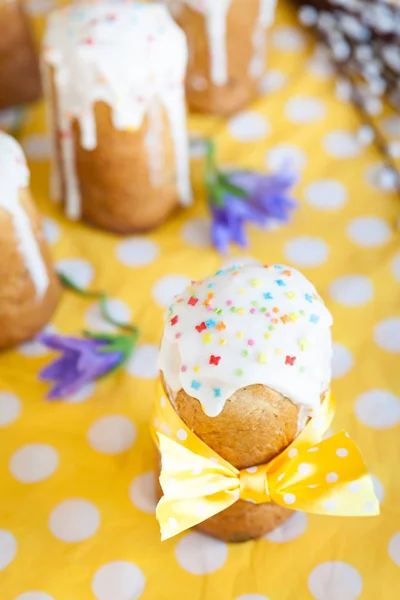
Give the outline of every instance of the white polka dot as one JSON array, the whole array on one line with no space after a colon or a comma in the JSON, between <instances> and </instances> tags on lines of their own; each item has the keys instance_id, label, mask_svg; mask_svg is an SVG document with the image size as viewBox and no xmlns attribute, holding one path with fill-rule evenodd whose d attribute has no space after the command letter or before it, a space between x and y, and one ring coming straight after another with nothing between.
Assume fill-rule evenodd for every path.
<instances>
[{"instance_id":1,"label":"white polka dot","mask_svg":"<svg viewBox=\"0 0 400 600\"><path fill-rule=\"evenodd\" d=\"M175 548L175 553L176 559L180 566L186 571L194 575L206 575L214 572L220 569L226 563L228 552L227 544L221 541L208 537L196 532L191 532L186 534L180 539Z\"/></svg>"},{"instance_id":2,"label":"white polka dot","mask_svg":"<svg viewBox=\"0 0 400 600\"><path fill-rule=\"evenodd\" d=\"M352 242L362 247L376 247L385 243L390 239L391 233L390 227L386 221L380 218L371 216L364 216L352 220L348 225L346 231L347 235Z\"/></svg>"},{"instance_id":3,"label":"white polka dot","mask_svg":"<svg viewBox=\"0 0 400 600\"><path fill-rule=\"evenodd\" d=\"M18 353L25 357L30 358L42 357L48 354L50 350L43 344L38 341L34 339L22 343L18 345L17 349ZM57 333L56 328L52 325L47 325L42 331L42 333L50 334Z\"/></svg>"},{"instance_id":4,"label":"white polka dot","mask_svg":"<svg viewBox=\"0 0 400 600\"><path fill-rule=\"evenodd\" d=\"M308 70L313 76L319 79L328 79L332 77L334 73L334 69L326 49L320 46L317 46L316 50L309 60L307 64Z\"/></svg>"},{"instance_id":5,"label":"white polka dot","mask_svg":"<svg viewBox=\"0 0 400 600\"><path fill-rule=\"evenodd\" d=\"M392 270L395 278L399 283L400 281L400 253L396 255L391 264Z\"/></svg>"},{"instance_id":6,"label":"white polka dot","mask_svg":"<svg viewBox=\"0 0 400 600\"><path fill-rule=\"evenodd\" d=\"M118 260L123 264L132 267L140 267L148 264L154 261L159 254L159 248L157 244L151 240L144 237L135 237L126 239L119 243L116 248L116 255Z\"/></svg>"},{"instance_id":7,"label":"white polka dot","mask_svg":"<svg viewBox=\"0 0 400 600\"><path fill-rule=\"evenodd\" d=\"M285 115L290 122L297 124L306 124L322 120L325 116L326 111L324 103L320 99L306 96L292 96L288 101L285 107Z\"/></svg>"},{"instance_id":8,"label":"white polka dot","mask_svg":"<svg viewBox=\"0 0 400 600\"><path fill-rule=\"evenodd\" d=\"M15 600L55 600L50 595L44 592L38 591L28 591L16 597Z\"/></svg>"},{"instance_id":9,"label":"white polka dot","mask_svg":"<svg viewBox=\"0 0 400 600\"><path fill-rule=\"evenodd\" d=\"M288 76L285 72L275 69L269 69L267 73L263 77L260 82L260 88L259 86L260 93L264 95L279 91L281 89L285 86L288 80Z\"/></svg>"},{"instance_id":10,"label":"white polka dot","mask_svg":"<svg viewBox=\"0 0 400 600\"><path fill-rule=\"evenodd\" d=\"M48 217L43 217L42 221L44 237L48 244L52 245L56 243L60 236L60 227L57 222L53 219Z\"/></svg>"},{"instance_id":11,"label":"white polka dot","mask_svg":"<svg viewBox=\"0 0 400 600\"><path fill-rule=\"evenodd\" d=\"M336 450L336 455L341 458L344 458L348 456L348 450L344 448L340 448Z\"/></svg>"},{"instance_id":12,"label":"white polka dot","mask_svg":"<svg viewBox=\"0 0 400 600\"><path fill-rule=\"evenodd\" d=\"M348 196L347 188L339 181L332 179L321 179L312 182L305 188L304 193L306 201L312 206L317 209L330 211L339 209L347 202Z\"/></svg>"},{"instance_id":13,"label":"white polka dot","mask_svg":"<svg viewBox=\"0 0 400 600\"><path fill-rule=\"evenodd\" d=\"M356 136L356 135L350 132L342 130L332 131L324 136L323 141L323 147L328 154L335 158L344 159L356 157L360 152L361 148Z\"/></svg>"},{"instance_id":14,"label":"white polka dot","mask_svg":"<svg viewBox=\"0 0 400 600\"><path fill-rule=\"evenodd\" d=\"M64 403L65 402L73 404L77 404L83 402L92 397L95 391L96 387L95 382L89 382L80 388L78 391L64 399Z\"/></svg>"},{"instance_id":15,"label":"white polka dot","mask_svg":"<svg viewBox=\"0 0 400 600\"><path fill-rule=\"evenodd\" d=\"M332 376L335 380L343 377L349 373L353 366L354 362L353 356L349 349L342 344L335 342L333 344L332 367Z\"/></svg>"},{"instance_id":16,"label":"white polka dot","mask_svg":"<svg viewBox=\"0 0 400 600\"><path fill-rule=\"evenodd\" d=\"M374 329L374 339L378 346L390 353L400 353L400 317L391 317L378 323Z\"/></svg>"},{"instance_id":17,"label":"white polka dot","mask_svg":"<svg viewBox=\"0 0 400 600\"><path fill-rule=\"evenodd\" d=\"M156 476L154 472L150 471L137 476L132 482L129 488L129 495L130 499L136 508L146 513L153 514L155 511L157 503L156 486Z\"/></svg>"},{"instance_id":18,"label":"white polka dot","mask_svg":"<svg viewBox=\"0 0 400 600\"><path fill-rule=\"evenodd\" d=\"M289 505L294 504L296 500L296 496L294 494L290 493L286 493L283 497L284 502Z\"/></svg>"},{"instance_id":19,"label":"white polka dot","mask_svg":"<svg viewBox=\"0 0 400 600\"><path fill-rule=\"evenodd\" d=\"M143 572L133 563L126 561L113 561L104 565L97 570L92 581L92 589L97 600L137 600L142 594L145 588L146 581Z\"/></svg>"},{"instance_id":20,"label":"white polka dot","mask_svg":"<svg viewBox=\"0 0 400 600\"><path fill-rule=\"evenodd\" d=\"M285 143L281 143L270 148L266 154L265 159L266 166L272 171L278 171L279 169L288 165L296 171L301 171L305 166L307 159L305 152L300 147Z\"/></svg>"},{"instance_id":21,"label":"white polka dot","mask_svg":"<svg viewBox=\"0 0 400 600\"><path fill-rule=\"evenodd\" d=\"M358 481L353 481L351 482L350 482L348 487L350 492L354 493L358 493L360 489L360 485Z\"/></svg>"},{"instance_id":22,"label":"white polka dot","mask_svg":"<svg viewBox=\"0 0 400 600\"><path fill-rule=\"evenodd\" d=\"M235 598L235 600L269 600L266 596L259 594L255 594L249 593L251 594L245 594Z\"/></svg>"},{"instance_id":23,"label":"white polka dot","mask_svg":"<svg viewBox=\"0 0 400 600\"><path fill-rule=\"evenodd\" d=\"M325 509L330 512L336 510L337 506L335 501L331 500L328 500L325 504Z\"/></svg>"},{"instance_id":24,"label":"white polka dot","mask_svg":"<svg viewBox=\"0 0 400 600\"><path fill-rule=\"evenodd\" d=\"M91 447L98 452L109 455L113 455L125 452L134 444L136 437L136 429L132 422L127 417L120 415L108 415L99 418L92 424L88 432L88 440Z\"/></svg>"},{"instance_id":25,"label":"white polka dot","mask_svg":"<svg viewBox=\"0 0 400 600\"><path fill-rule=\"evenodd\" d=\"M306 44L306 39L301 29L288 25L286 26L275 26L273 29L271 34L273 46L277 49L284 52L297 52L303 49Z\"/></svg>"},{"instance_id":26,"label":"white polka dot","mask_svg":"<svg viewBox=\"0 0 400 600\"><path fill-rule=\"evenodd\" d=\"M358 571L352 566L345 562L339 561L327 561L316 566L310 574L308 581L308 586L312 595L315 600L356 600L360 596L362 589L362 580Z\"/></svg>"},{"instance_id":27,"label":"white polka dot","mask_svg":"<svg viewBox=\"0 0 400 600\"><path fill-rule=\"evenodd\" d=\"M366 276L360 275L347 275L338 278L332 282L329 288L329 293L333 300L343 305L350 307L357 307L365 305L372 299L374 291L372 283Z\"/></svg>"},{"instance_id":28,"label":"white polka dot","mask_svg":"<svg viewBox=\"0 0 400 600\"><path fill-rule=\"evenodd\" d=\"M368 167L366 171L365 176L367 183L371 185L374 189L383 192L393 192L396 188L396 174L385 166L384 163L380 162Z\"/></svg>"},{"instance_id":29,"label":"white polka dot","mask_svg":"<svg viewBox=\"0 0 400 600\"><path fill-rule=\"evenodd\" d=\"M298 471L302 476L306 476L310 474L312 469L311 470L311 465L308 463L300 463L298 466Z\"/></svg>"},{"instance_id":30,"label":"white polka dot","mask_svg":"<svg viewBox=\"0 0 400 600\"><path fill-rule=\"evenodd\" d=\"M396 137L400 137L400 116L388 116L380 120L380 122L382 129L386 135Z\"/></svg>"},{"instance_id":31,"label":"white polka dot","mask_svg":"<svg viewBox=\"0 0 400 600\"><path fill-rule=\"evenodd\" d=\"M16 451L11 457L9 464L9 468L14 478L23 483L29 484L39 482L44 480L51 476L57 468L59 463L59 459L58 452L51 446L47 444L35 443L31 443L23 446Z\"/></svg>"},{"instance_id":32,"label":"white polka dot","mask_svg":"<svg viewBox=\"0 0 400 600\"><path fill-rule=\"evenodd\" d=\"M45 134L32 134L25 136L22 140L22 146L27 157L31 160L43 161L49 159L51 152L51 146L49 137Z\"/></svg>"},{"instance_id":33,"label":"white polka dot","mask_svg":"<svg viewBox=\"0 0 400 600\"><path fill-rule=\"evenodd\" d=\"M92 265L86 260L77 258L79 259L64 259L56 262L57 270L64 274L76 285L83 288L87 288L92 283L94 276L94 270Z\"/></svg>"},{"instance_id":34,"label":"white polka dot","mask_svg":"<svg viewBox=\"0 0 400 600\"><path fill-rule=\"evenodd\" d=\"M6 568L13 560L16 554L17 550L17 543L15 537L8 531L0 528L0 571Z\"/></svg>"},{"instance_id":35,"label":"white polka dot","mask_svg":"<svg viewBox=\"0 0 400 600\"><path fill-rule=\"evenodd\" d=\"M0 392L0 428L10 424L15 421L18 417L21 411L21 403L18 397L14 394L10 392Z\"/></svg>"},{"instance_id":36,"label":"white polka dot","mask_svg":"<svg viewBox=\"0 0 400 600\"><path fill-rule=\"evenodd\" d=\"M269 134L270 128L269 122L267 121L266 117L259 113L251 111L246 111L241 113L229 120L228 125L229 132L234 139L241 142L253 142L262 140Z\"/></svg>"},{"instance_id":37,"label":"white polka dot","mask_svg":"<svg viewBox=\"0 0 400 600\"><path fill-rule=\"evenodd\" d=\"M209 218L203 217L199 217L188 220L182 227L181 234L183 241L190 245L202 248L209 247L211 238L211 222Z\"/></svg>"},{"instance_id":38,"label":"white polka dot","mask_svg":"<svg viewBox=\"0 0 400 600\"><path fill-rule=\"evenodd\" d=\"M258 469L257 466L253 466L253 467L246 468L246 471L250 473L256 473Z\"/></svg>"},{"instance_id":39,"label":"white polka dot","mask_svg":"<svg viewBox=\"0 0 400 600\"><path fill-rule=\"evenodd\" d=\"M298 451L297 448L291 448L288 453L288 457L291 459L296 457L298 455Z\"/></svg>"},{"instance_id":40,"label":"white polka dot","mask_svg":"<svg viewBox=\"0 0 400 600\"><path fill-rule=\"evenodd\" d=\"M294 238L285 244L284 252L285 256L290 263L296 266L309 268L319 266L328 260L329 252L329 247L323 239L314 237L301 236L303 237Z\"/></svg>"},{"instance_id":41,"label":"white polka dot","mask_svg":"<svg viewBox=\"0 0 400 600\"><path fill-rule=\"evenodd\" d=\"M298 512L292 515L286 521L269 533L264 536L268 541L276 543L283 543L291 541L298 538L306 531L308 522L306 514L302 512Z\"/></svg>"},{"instance_id":42,"label":"white polka dot","mask_svg":"<svg viewBox=\"0 0 400 600\"><path fill-rule=\"evenodd\" d=\"M53 535L58 539L64 542L79 542L89 538L96 533L100 524L100 515L98 510L93 503L86 500L78 499L68 499L57 505L52 511L49 518L49 528Z\"/></svg>"},{"instance_id":43,"label":"white polka dot","mask_svg":"<svg viewBox=\"0 0 400 600\"><path fill-rule=\"evenodd\" d=\"M370 476L372 481L375 493L377 498L380 503L382 503L384 499L384 490L383 486L381 482L377 476L371 474Z\"/></svg>"},{"instance_id":44,"label":"white polka dot","mask_svg":"<svg viewBox=\"0 0 400 600\"><path fill-rule=\"evenodd\" d=\"M335 483L337 482L339 478L337 473L333 472L331 472L326 475L326 479L327 483Z\"/></svg>"},{"instance_id":45,"label":"white polka dot","mask_svg":"<svg viewBox=\"0 0 400 600\"><path fill-rule=\"evenodd\" d=\"M117 331L117 327L105 321L101 312L100 305L97 301L88 308L84 316L86 324L90 330L100 331L103 333L112 333ZM112 318L116 321L122 323L129 323L131 319L131 311L125 302L119 299L110 298L107 302L107 309Z\"/></svg>"},{"instance_id":46,"label":"white polka dot","mask_svg":"<svg viewBox=\"0 0 400 600\"><path fill-rule=\"evenodd\" d=\"M318 447L314 447L309 449L306 451L310 453L318 452L319 450L319 448Z\"/></svg>"},{"instance_id":47,"label":"white polka dot","mask_svg":"<svg viewBox=\"0 0 400 600\"><path fill-rule=\"evenodd\" d=\"M355 403L355 413L361 423L374 429L385 429L393 427L400 423L400 399L395 395L389 391L378 389L374 389L359 395Z\"/></svg>"},{"instance_id":48,"label":"white polka dot","mask_svg":"<svg viewBox=\"0 0 400 600\"><path fill-rule=\"evenodd\" d=\"M177 436L179 440L184 441L187 439L188 435L186 431L182 429L179 429L177 433Z\"/></svg>"},{"instance_id":49,"label":"white polka dot","mask_svg":"<svg viewBox=\"0 0 400 600\"><path fill-rule=\"evenodd\" d=\"M183 292L190 283L190 279L181 275L167 275L157 280L152 289L152 295L155 301L159 306L164 307L170 304L174 297L175 296Z\"/></svg>"},{"instance_id":50,"label":"white polka dot","mask_svg":"<svg viewBox=\"0 0 400 600\"><path fill-rule=\"evenodd\" d=\"M144 379L153 379L157 377L159 372L158 371L157 363L158 355L158 346L153 344L143 344L136 349L126 364L125 367L128 373L133 376Z\"/></svg>"},{"instance_id":51,"label":"white polka dot","mask_svg":"<svg viewBox=\"0 0 400 600\"><path fill-rule=\"evenodd\" d=\"M399 531L391 537L388 547L388 552L391 559L399 568L400 566L400 531Z\"/></svg>"},{"instance_id":52,"label":"white polka dot","mask_svg":"<svg viewBox=\"0 0 400 600\"><path fill-rule=\"evenodd\" d=\"M25 6L29 14L36 16L46 15L47 16L50 11L57 5L57 0L28 0ZM36 599L31 600L41 600L40 598ZM45 598L42 599L45 600Z\"/></svg>"}]
</instances>

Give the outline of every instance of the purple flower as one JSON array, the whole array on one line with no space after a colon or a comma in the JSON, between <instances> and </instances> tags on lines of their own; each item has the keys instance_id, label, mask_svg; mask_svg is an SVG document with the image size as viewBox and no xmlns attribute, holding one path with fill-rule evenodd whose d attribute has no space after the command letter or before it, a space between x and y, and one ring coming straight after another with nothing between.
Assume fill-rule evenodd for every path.
<instances>
[{"instance_id":1,"label":"purple flower","mask_svg":"<svg viewBox=\"0 0 400 600\"><path fill-rule=\"evenodd\" d=\"M60 399L75 393L85 384L105 375L122 364L126 357L123 346L115 343L116 338L125 336L106 336L102 339L83 339L58 335L43 334L38 337L39 341L50 349L60 351L63 355L44 368L39 375L39 380L55 383L47 397L51 400Z\"/></svg>"},{"instance_id":2,"label":"purple flower","mask_svg":"<svg viewBox=\"0 0 400 600\"><path fill-rule=\"evenodd\" d=\"M232 172L225 175L221 185L221 201L217 203L211 199L210 206L213 219L212 226L212 242L219 252L226 254L231 241L243 248L247 246L247 239L245 231L246 222L250 222L262 228L267 226L270 221L277 220L284 222L288 222L290 218L290 212L296 207L297 203L290 195L290 190L297 180L290 168L269 175L251 171ZM240 193L235 193L236 187Z\"/></svg>"}]
</instances>

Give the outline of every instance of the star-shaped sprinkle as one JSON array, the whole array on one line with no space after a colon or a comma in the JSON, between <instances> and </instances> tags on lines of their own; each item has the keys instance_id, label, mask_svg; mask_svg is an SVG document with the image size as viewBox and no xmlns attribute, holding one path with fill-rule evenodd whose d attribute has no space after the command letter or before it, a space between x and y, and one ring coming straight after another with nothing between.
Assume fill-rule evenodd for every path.
<instances>
[{"instance_id":1,"label":"star-shaped sprinkle","mask_svg":"<svg viewBox=\"0 0 400 600\"><path fill-rule=\"evenodd\" d=\"M312 314L309 319L311 323L317 324L319 322L320 318L318 315Z\"/></svg>"},{"instance_id":2,"label":"star-shaped sprinkle","mask_svg":"<svg viewBox=\"0 0 400 600\"><path fill-rule=\"evenodd\" d=\"M215 287L215 284L214 283L210 283L207 285L207 289L208 288L210 289Z\"/></svg>"},{"instance_id":3,"label":"star-shaped sprinkle","mask_svg":"<svg viewBox=\"0 0 400 600\"><path fill-rule=\"evenodd\" d=\"M293 274L292 273L290 270L285 270L284 269L283 274L289 277Z\"/></svg>"},{"instance_id":4,"label":"star-shaped sprinkle","mask_svg":"<svg viewBox=\"0 0 400 600\"><path fill-rule=\"evenodd\" d=\"M216 328L217 331L223 331L227 328L226 324L222 321L218 323L215 328Z\"/></svg>"},{"instance_id":5,"label":"star-shaped sprinkle","mask_svg":"<svg viewBox=\"0 0 400 600\"><path fill-rule=\"evenodd\" d=\"M176 325L177 324L179 319L178 315L177 315L173 317L170 322L172 326Z\"/></svg>"},{"instance_id":6,"label":"star-shaped sprinkle","mask_svg":"<svg viewBox=\"0 0 400 600\"><path fill-rule=\"evenodd\" d=\"M207 327L205 323L206 322L203 322L201 323L194 328L200 333L206 329L207 329Z\"/></svg>"},{"instance_id":7,"label":"star-shaped sprinkle","mask_svg":"<svg viewBox=\"0 0 400 600\"><path fill-rule=\"evenodd\" d=\"M246 289L244 288L242 288L238 290L239 295L240 294L244 294L246 293Z\"/></svg>"},{"instance_id":8,"label":"star-shaped sprinkle","mask_svg":"<svg viewBox=\"0 0 400 600\"><path fill-rule=\"evenodd\" d=\"M194 372L198 373L200 371L200 367L199 366L195 366L193 369Z\"/></svg>"},{"instance_id":9,"label":"star-shaped sprinkle","mask_svg":"<svg viewBox=\"0 0 400 600\"><path fill-rule=\"evenodd\" d=\"M286 292L286 296L291 299L294 299L296 296L297 295L293 292Z\"/></svg>"},{"instance_id":10,"label":"star-shaped sprinkle","mask_svg":"<svg viewBox=\"0 0 400 600\"><path fill-rule=\"evenodd\" d=\"M195 380L192 380L191 384L191 388L195 390L197 390L201 387L201 383Z\"/></svg>"},{"instance_id":11,"label":"star-shaped sprinkle","mask_svg":"<svg viewBox=\"0 0 400 600\"><path fill-rule=\"evenodd\" d=\"M198 304L199 299L193 296L191 296L188 302L189 305L192 306L196 306L197 302Z\"/></svg>"},{"instance_id":12,"label":"star-shaped sprinkle","mask_svg":"<svg viewBox=\"0 0 400 600\"><path fill-rule=\"evenodd\" d=\"M290 319L288 315L283 315L280 319L284 325L285 324L287 323L291 320Z\"/></svg>"},{"instance_id":13,"label":"star-shaped sprinkle","mask_svg":"<svg viewBox=\"0 0 400 600\"><path fill-rule=\"evenodd\" d=\"M258 287L260 286L261 282L259 279L253 279L255 280L251 280L250 282L252 286L257 288Z\"/></svg>"},{"instance_id":14,"label":"star-shaped sprinkle","mask_svg":"<svg viewBox=\"0 0 400 600\"><path fill-rule=\"evenodd\" d=\"M220 345L224 345L226 344L226 340L225 338L221 338L219 342Z\"/></svg>"},{"instance_id":15,"label":"star-shaped sprinkle","mask_svg":"<svg viewBox=\"0 0 400 600\"><path fill-rule=\"evenodd\" d=\"M272 294L269 292L263 294L264 298L268 300L272 300L273 298Z\"/></svg>"},{"instance_id":16,"label":"star-shaped sprinkle","mask_svg":"<svg viewBox=\"0 0 400 600\"><path fill-rule=\"evenodd\" d=\"M237 308L237 313L241 315L245 314L245 309L243 308L239 308L238 310Z\"/></svg>"},{"instance_id":17,"label":"star-shaped sprinkle","mask_svg":"<svg viewBox=\"0 0 400 600\"><path fill-rule=\"evenodd\" d=\"M209 363L210 365L219 366L219 363L221 359L221 356L210 355Z\"/></svg>"},{"instance_id":18,"label":"star-shaped sprinkle","mask_svg":"<svg viewBox=\"0 0 400 600\"><path fill-rule=\"evenodd\" d=\"M240 332L240 331L236 333L236 337L239 338L239 339L243 337L243 332Z\"/></svg>"},{"instance_id":19,"label":"star-shaped sprinkle","mask_svg":"<svg viewBox=\"0 0 400 600\"><path fill-rule=\"evenodd\" d=\"M299 316L295 313L291 313L289 316L290 320L294 323L299 319Z\"/></svg>"},{"instance_id":20,"label":"star-shaped sprinkle","mask_svg":"<svg viewBox=\"0 0 400 600\"><path fill-rule=\"evenodd\" d=\"M221 396L221 392L220 388L213 388L214 396L216 398L220 398Z\"/></svg>"},{"instance_id":21,"label":"star-shaped sprinkle","mask_svg":"<svg viewBox=\"0 0 400 600\"><path fill-rule=\"evenodd\" d=\"M206 344L211 343L212 339L212 335L208 333L209 334L203 334L203 343Z\"/></svg>"},{"instance_id":22,"label":"star-shaped sprinkle","mask_svg":"<svg viewBox=\"0 0 400 600\"><path fill-rule=\"evenodd\" d=\"M258 362L262 364L268 364L268 356L266 352L265 352L258 354Z\"/></svg>"},{"instance_id":23,"label":"star-shaped sprinkle","mask_svg":"<svg viewBox=\"0 0 400 600\"><path fill-rule=\"evenodd\" d=\"M285 361L285 365L294 366L295 362L297 357L291 357L287 355Z\"/></svg>"},{"instance_id":24,"label":"star-shaped sprinkle","mask_svg":"<svg viewBox=\"0 0 400 600\"><path fill-rule=\"evenodd\" d=\"M208 328L212 329L216 326L216 322L212 319L210 319L205 322Z\"/></svg>"},{"instance_id":25,"label":"star-shaped sprinkle","mask_svg":"<svg viewBox=\"0 0 400 600\"><path fill-rule=\"evenodd\" d=\"M313 301L313 296L309 294L305 294L305 298L307 302L308 301L310 303L314 302Z\"/></svg>"},{"instance_id":26,"label":"star-shaped sprinkle","mask_svg":"<svg viewBox=\"0 0 400 600\"><path fill-rule=\"evenodd\" d=\"M299 310L299 314L303 316L305 316L305 311L303 310Z\"/></svg>"},{"instance_id":27,"label":"star-shaped sprinkle","mask_svg":"<svg viewBox=\"0 0 400 600\"><path fill-rule=\"evenodd\" d=\"M286 285L286 283L282 280L280 279L275 281L279 287L285 287Z\"/></svg>"},{"instance_id":28,"label":"star-shaped sprinkle","mask_svg":"<svg viewBox=\"0 0 400 600\"><path fill-rule=\"evenodd\" d=\"M278 307L274 307L272 310L272 312L277 313L279 312L279 308Z\"/></svg>"}]
</instances>

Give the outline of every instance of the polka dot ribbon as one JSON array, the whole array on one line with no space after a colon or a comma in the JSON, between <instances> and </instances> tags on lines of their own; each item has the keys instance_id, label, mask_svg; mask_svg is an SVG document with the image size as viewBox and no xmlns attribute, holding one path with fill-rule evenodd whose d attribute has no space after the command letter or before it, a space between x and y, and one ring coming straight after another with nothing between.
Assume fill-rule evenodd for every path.
<instances>
[{"instance_id":1,"label":"polka dot ribbon","mask_svg":"<svg viewBox=\"0 0 400 600\"><path fill-rule=\"evenodd\" d=\"M156 514L161 527L162 539L165 540L201 522L222 511L240 499L256 503L272 502L296 510L319 514L342 516L371 516L379 514L379 505L373 486L358 448L346 432L341 432L321 441L331 422L334 414L334 401L330 392L325 396L318 415L310 420L305 428L289 447L267 464L252 467L239 471L210 448L191 431L180 418L166 396L159 381L152 428L153 438L161 454L162 464L160 482L164 494L158 504Z\"/></svg>"}]
</instances>

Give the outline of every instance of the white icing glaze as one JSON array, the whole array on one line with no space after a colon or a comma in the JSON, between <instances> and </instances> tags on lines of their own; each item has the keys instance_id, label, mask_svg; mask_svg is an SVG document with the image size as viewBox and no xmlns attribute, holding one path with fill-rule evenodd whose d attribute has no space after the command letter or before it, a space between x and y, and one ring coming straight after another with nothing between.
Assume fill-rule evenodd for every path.
<instances>
[{"instance_id":1,"label":"white icing glaze","mask_svg":"<svg viewBox=\"0 0 400 600\"><path fill-rule=\"evenodd\" d=\"M331 376L331 333L332 317L312 284L297 270L283 265L262 266L256 262L223 270L199 282L193 282L182 295L177 297L168 310L159 358L159 368L163 373L168 387L175 393L182 389L199 400L207 416L216 416L221 412L227 399L238 389L251 384L264 384L276 390L307 410L320 406L320 394L329 387ZM299 427L304 427L308 412L302 411L299 417Z\"/></svg>"},{"instance_id":2,"label":"white icing glaze","mask_svg":"<svg viewBox=\"0 0 400 600\"><path fill-rule=\"evenodd\" d=\"M0 131L0 207L10 214L19 246L19 250L32 279L38 300L43 297L48 287L49 281L47 270L44 262L28 216L19 202L19 190L29 185L30 175L22 149L15 139Z\"/></svg>"},{"instance_id":3,"label":"white icing glaze","mask_svg":"<svg viewBox=\"0 0 400 600\"><path fill-rule=\"evenodd\" d=\"M85 150L93 150L97 144L97 138L94 105L98 100L110 105L113 125L117 129L136 129L140 127L146 114L153 117L155 103L162 105L166 111L171 127L171 135L175 145L177 187L183 205L191 202L188 143L186 125L186 112L183 89L187 58L187 46L184 34L171 18L165 7L159 4L129 3L107 3L75 5L54 11L49 18L44 47L44 72L53 69L57 100L59 131L53 133L61 138L61 157L66 189L66 213L72 219L79 219L81 212L81 203L78 177L76 171L71 121L77 119L80 130L80 143ZM156 173L160 165L160 151L156 150L157 157L150 161L151 180L157 180ZM154 135L150 144L153 148L159 126L158 122L152 125ZM59 192L60 173L54 175L55 187ZM51 103L51 86L47 83L47 89Z\"/></svg>"},{"instance_id":4,"label":"white icing glaze","mask_svg":"<svg viewBox=\"0 0 400 600\"><path fill-rule=\"evenodd\" d=\"M166 0L170 7L173 14L178 15L182 4L188 4L192 9L204 14L208 39L211 68L210 78L213 84L220 86L226 85L228 81L227 30L227 16L232 0ZM249 74L257 79L263 75L265 62L266 44L266 30L273 22L277 0L260 0L259 16L253 33L254 55L249 64Z\"/></svg>"}]
</instances>

